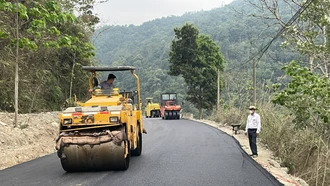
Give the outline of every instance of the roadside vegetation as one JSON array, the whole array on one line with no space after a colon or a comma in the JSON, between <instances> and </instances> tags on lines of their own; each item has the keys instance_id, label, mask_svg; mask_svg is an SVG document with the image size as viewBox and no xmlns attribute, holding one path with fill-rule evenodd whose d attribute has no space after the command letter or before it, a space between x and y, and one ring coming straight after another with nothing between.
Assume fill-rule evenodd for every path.
<instances>
[{"instance_id":1,"label":"roadside vegetation","mask_svg":"<svg viewBox=\"0 0 330 186\"><path fill-rule=\"evenodd\" d=\"M281 47L299 52L301 57L297 58L282 65L282 70L286 74L277 78L284 80L282 83L273 83L271 87L259 81L258 91L259 101L257 105L262 119L262 131L260 135L261 142L267 145L280 159L283 166L288 167L290 173L304 179L311 185L330 185L330 173L329 168L330 160L329 156L330 132L329 90L330 84L328 67L330 50L328 41L330 24L328 17L328 12L330 5L329 1L309 1L292 4L292 2L286 1L280 2L273 0L271 4L261 0L253 5L266 14L260 15L261 18L268 18L273 17L276 23L280 25L285 30ZM223 104L225 105L218 120L228 123L241 123L244 130L245 127L246 109L242 108L238 108L224 100ZM282 12L278 11L283 4L290 5L303 13L297 15L297 20L288 24L279 14ZM246 92L242 97L249 97ZM246 105L252 102L249 101L242 105ZM247 85L242 86L249 90Z\"/></svg>"},{"instance_id":2,"label":"roadside vegetation","mask_svg":"<svg viewBox=\"0 0 330 186\"><path fill-rule=\"evenodd\" d=\"M88 85L86 80L88 76L81 70L81 66L92 64L92 60L95 50L89 39L94 31L95 25L99 21L92 11L95 1L71 1L67 0L59 1L16 1L8 1L0 0L0 90L0 111L14 112L15 108L16 92L18 95L18 106L19 113L28 113L55 110L59 110L75 94L79 97L85 97L87 94L86 90ZM14 91L17 87L18 91Z\"/></svg>"},{"instance_id":3,"label":"roadside vegetation","mask_svg":"<svg viewBox=\"0 0 330 186\"><path fill-rule=\"evenodd\" d=\"M330 159L329 142L327 137L323 136L317 128L300 128L295 125L293 115L287 114L291 111L281 106L276 106L270 103L265 103L263 104L258 104L258 108L257 113L260 114L262 122L262 129L260 135L260 141L273 152L275 157L279 158L281 166L288 168L290 174L302 178L310 185L329 185L330 183L329 171ZM233 124L241 124L241 130L245 130L245 126L247 115L249 114L247 108L242 108L241 110L234 108L221 108L221 115L214 115L209 117L210 120L219 121L223 124L227 123L227 125Z\"/></svg>"}]
</instances>

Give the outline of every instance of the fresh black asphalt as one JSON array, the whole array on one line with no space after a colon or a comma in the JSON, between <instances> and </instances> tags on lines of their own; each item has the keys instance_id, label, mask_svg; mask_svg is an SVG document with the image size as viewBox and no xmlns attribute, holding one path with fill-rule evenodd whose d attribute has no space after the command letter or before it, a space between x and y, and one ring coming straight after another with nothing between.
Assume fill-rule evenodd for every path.
<instances>
[{"instance_id":1,"label":"fresh black asphalt","mask_svg":"<svg viewBox=\"0 0 330 186\"><path fill-rule=\"evenodd\" d=\"M236 140L230 136L208 125L193 121L187 120L164 120L157 118L144 119L144 126L149 134L143 135L143 152L141 156L131 158L130 166L127 171L82 172L72 173L66 173L62 168L59 159L55 153L21 164L5 169L0 171L0 186L62 186L168 186L267 186L282 185L271 175L267 172L243 151Z\"/></svg>"}]
</instances>

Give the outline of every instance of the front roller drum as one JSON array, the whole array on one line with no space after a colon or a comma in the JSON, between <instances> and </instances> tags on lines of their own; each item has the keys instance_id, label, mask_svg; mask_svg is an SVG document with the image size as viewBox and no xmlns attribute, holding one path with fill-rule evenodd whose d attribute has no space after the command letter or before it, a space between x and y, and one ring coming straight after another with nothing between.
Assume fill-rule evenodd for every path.
<instances>
[{"instance_id":1,"label":"front roller drum","mask_svg":"<svg viewBox=\"0 0 330 186\"><path fill-rule=\"evenodd\" d=\"M125 154L125 147L127 142L122 141L120 147L112 142L103 143L98 145L70 145L63 148L63 153L61 158L61 163L64 170L69 172L76 171L90 171L113 170L127 170L129 166L129 154Z\"/></svg>"},{"instance_id":2,"label":"front roller drum","mask_svg":"<svg viewBox=\"0 0 330 186\"><path fill-rule=\"evenodd\" d=\"M88 171L111 170L127 170L129 165L130 157L129 143L126 137L124 130L114 131L111 132L108 130L102 132L96 133L78 133L61 133L56 142L56 146L58 157L60 158L62 166L64 170L69 172L76 171Z\"/></svg>"}]
</instances>

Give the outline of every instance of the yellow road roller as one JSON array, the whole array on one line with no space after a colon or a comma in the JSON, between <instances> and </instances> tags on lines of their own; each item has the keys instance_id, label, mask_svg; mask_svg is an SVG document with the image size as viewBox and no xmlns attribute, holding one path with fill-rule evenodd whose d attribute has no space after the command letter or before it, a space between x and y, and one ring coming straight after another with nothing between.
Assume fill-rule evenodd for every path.
<instances>
[{"instance_id":1,"label":"yellow road roller","mask_svg":"<svg viewBox=\"0 0 330 186\"><path fill-rule=\"evenodd\" d=\"M76 102L76 106L65 109L59 116L60 121L59 128L59 135L56 141L56 146L57 154L60 159L61 164L64 170L68 172L79 171L122 170L128 170L131 156L140 156L142 152L142 133L146 133L143 127L142 118L142 112L141 108L142 104L140 96L140 84L138 76L135 73L135 68L130 66L104 67L84 66L81 68L88 71L92 74L89 79L91 98L85 102ZM118 88L113 87L103 88L99 86L100 84L95 74L100 71L127 71L131 73L136 80L136 90L129 92L120 92Z\"/></svg>"},{"instance_id":2,"label":"yellow road roller","mask_svg":"<svg viewBox=\"0 0 330 186\"><path fill-rule=\"evenodd\" d=\"M160 112L160 104L158 103L153 103L153 98L146 98L145 114L146 118L149 118L160 117L161 113Z\"/></svg>"}]
</instances>

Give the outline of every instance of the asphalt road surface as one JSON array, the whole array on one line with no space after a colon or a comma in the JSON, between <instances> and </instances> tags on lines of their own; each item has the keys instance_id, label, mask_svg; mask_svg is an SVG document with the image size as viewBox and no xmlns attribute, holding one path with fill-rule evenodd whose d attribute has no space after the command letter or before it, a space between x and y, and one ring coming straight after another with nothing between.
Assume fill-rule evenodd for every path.
<instances>
[{"instance_id":1,"label":"asphalt road surface","mask_svg":"<svg viewBox=\"0 0 330 186\"><path fill-rule=\"evenodd\" d=\"M50 186L88 186L178 186L266 186L281 185L277 180L260 166L242 150L234 138L208 125L193 121L185 120L163 120L156 118L144 119L144 126L149 134L143 135L143 154L139 157L131 157L130 168L126 171L83 172L73 173L66 173L62 168L59 159L55 153L0 171L0 186L37 186L41 185Z\"/></svg>"}]
</instances>

